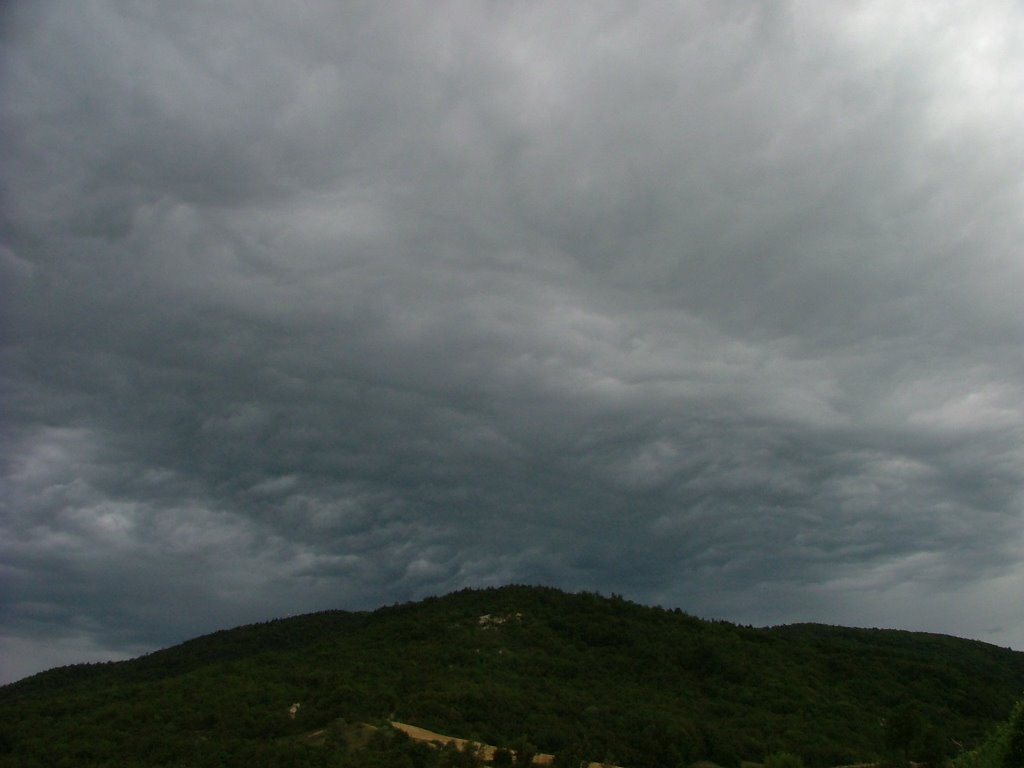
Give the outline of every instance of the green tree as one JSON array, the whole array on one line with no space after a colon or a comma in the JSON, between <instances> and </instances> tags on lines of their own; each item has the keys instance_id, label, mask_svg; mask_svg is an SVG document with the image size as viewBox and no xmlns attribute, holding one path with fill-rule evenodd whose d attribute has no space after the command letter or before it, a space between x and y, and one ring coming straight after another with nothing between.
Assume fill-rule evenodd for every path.
<instances>
[{"instance_id":1,"label":"green tree","mask_svg":"<svg viewBox=\"0 0 1024 768\"><path fill-rule=\"evenodd\" d=\"M917 742L915 756L916 760L932 768L939 768L949 757L948 740L942 732L933 727L926 727L922 731Z\"/></svg>"},{"instance_id":2,"label":"green tree","mask_svg":"<svg viewBox=\"0 0 1024 768\"><path fill-rule=\"evenodd\" d=\"M899 753L905 766L909 764L913 745L923 731L923 723L916 710L909 706L904 706L891 714L885 723L885 746L891 752Z\"/></svg>"},{"instance_id":3,"label":"green tree","mask_svg":"<svg viewBox=\"0 0 1024 768\"><path fill-rule=\"evenodd\" d=\"M1024 768L1024 700L1020 700L1016 705L1010 718L1006 749L1002 763L1002 768Z\"/></svg>"},{"instance_id":4,"label":"green tree","mask_svg":"<svg viewBox=\"0 0 1024 768\"><path fill-rule=\"evenodd\" d=\"M765 757L763 764L764 768L804 768L803 760L797 755L783 751L781 752L776 752Z\"/></svg>"},{"instance_id":5,"label":"green tree","mask_svg":"<svg viewBox=\"0 0 1024 768\"><path fill-rule=\"evenodd\" d=\"M579 768L587 763L581 746L577 744L573 744L557 752L554 757L553 768Z\"/></svg>"},{"instance_id":6,"label":"green tree","mask_svg":"<svg viewBox=\"0 0 1024 768\"><path fill-rule=\"evenodd\" d=\"M440 749L438 765L442 768L476 768L482 764L482 754L479 745L472 743L468 743L461 749L453 742L448 742Z\"/></svg>"},{"instance_id":7,"label":"green tree","mask_svg":"<svg viewBox=\"0 0 1024 768\"><path fill-rule=\"evenodd\" d=\"M536 746L530 742L524 737L520 737L513 746L513 750L515 758L514 765L518 768L523 768L531 765L538 751Z\"/></svg>"}]
</instances>

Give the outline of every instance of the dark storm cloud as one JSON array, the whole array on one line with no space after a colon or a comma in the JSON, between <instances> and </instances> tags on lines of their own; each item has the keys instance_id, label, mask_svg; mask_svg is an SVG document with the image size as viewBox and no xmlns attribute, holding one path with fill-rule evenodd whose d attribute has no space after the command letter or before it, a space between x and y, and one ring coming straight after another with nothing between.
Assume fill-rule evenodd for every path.
<instances>
[{"instance_id":1,"label":"dark storm cloud","mask_svg":"<svg viewBox=\"0 0 1024 768\"><path fill-rule=\"evenodd\" d=\"M324 607L367 607L465 586L524 581L609 591L748 622L811 620L935 629L1022 646L1021 584L1022 334L1020 60L1021 17L997 2L968 15L948 6L826 8L793 3L754 11L738 4L434 4L161 6L147 2L17 3L3 14L3 363L2 610L7 679L56 663L136 653L220 626Z\"/></svg>"}]
</instances>

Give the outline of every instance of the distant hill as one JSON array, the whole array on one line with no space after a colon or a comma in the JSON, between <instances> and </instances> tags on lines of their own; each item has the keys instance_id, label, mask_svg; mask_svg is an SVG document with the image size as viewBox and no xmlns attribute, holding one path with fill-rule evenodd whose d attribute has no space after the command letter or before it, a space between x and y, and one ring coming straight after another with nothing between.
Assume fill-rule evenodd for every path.
<instances>
[{"instance_id":1,"label":"distant hill","mask_svg":"<svg viewBox=\"0 0 1024 768\"><path fill-rule=\"evenodd\" d=\"M703 759L728 767L783 751L800 755L808 765L836 765L875 761L895 754L934 762L980 744L997 723L1005 721L1024 688L1024 654L978 642L930 634L808 625L753 629L590 593L570 594L544 587L513 586L469 591L368 612L322 612L214 633L131 661L58 668L0 688L0 766L49 766L402 765L424 768L437 759L406 747L375 763L352 749L357 724L383 726L393 719L482 743L611 762L631 768L689 765ZM914 724L903 736L894 724L906 721Z\"/></svg>"}]
</instances>

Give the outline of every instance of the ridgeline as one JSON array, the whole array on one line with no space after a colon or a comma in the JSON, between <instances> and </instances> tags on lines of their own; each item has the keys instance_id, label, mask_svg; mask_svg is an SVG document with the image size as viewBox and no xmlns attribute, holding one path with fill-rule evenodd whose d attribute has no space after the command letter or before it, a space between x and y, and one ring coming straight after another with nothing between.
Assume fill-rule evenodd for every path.
<instances>
[{"instance_id":1,"label":"ridgeline","mask_svg":"<svg viewBox=\"0 0 1024 768\"><path fill-rule=\"evenodd\" d=\"M812 767L912 760L937 765L978 746L1011 712L1024 687L1024 654L978 642L931 634L808 625L762 628L743 627L591 593L569 594L551 588L512 586L498 589L471 590L368 612L329 611L221 631L131 661L58 668L0 688L0 766L371 766L424 767L473 764L474 756L412 743L386 725L393 720L512 750L501 756L552 753L558 766L594 760L635 768L676 768L707 760L728 767L790 752Z\"/></svg>"}]
</instances>

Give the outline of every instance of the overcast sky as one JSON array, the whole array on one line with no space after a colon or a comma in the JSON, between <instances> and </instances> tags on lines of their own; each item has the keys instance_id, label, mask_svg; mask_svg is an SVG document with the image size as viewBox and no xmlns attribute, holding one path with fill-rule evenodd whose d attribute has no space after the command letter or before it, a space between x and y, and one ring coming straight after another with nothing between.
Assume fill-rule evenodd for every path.
<instances>
[{"instance_id":1,"label":"overcast sky","mask_svg":"<svg viewBox=\"0 0 1024 768\"><path fill-rule=\"evenodd\" d=\"M803 621L935 631L1024 648L1024 7L1011 0L956 2L443 2L16 0L0 10L0 306L2 395L0 465L0 682L60 664L133 656L220 628L324 608L363 609L468 587L520 582L611 592L704 616L760 625Z\"/></svg>"}]
</instances>

